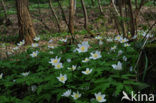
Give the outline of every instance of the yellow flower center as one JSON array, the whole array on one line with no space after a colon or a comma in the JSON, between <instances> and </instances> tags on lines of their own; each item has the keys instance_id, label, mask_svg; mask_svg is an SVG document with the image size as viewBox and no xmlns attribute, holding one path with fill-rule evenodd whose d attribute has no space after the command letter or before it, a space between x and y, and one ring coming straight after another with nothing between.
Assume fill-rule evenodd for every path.
<instances>
[{"instance_id":1,"label":"yellow flower center","mask_svg":"<svg viewBox=\"0 0 156 103\"><path fill-rule=\"evenodd\" d=\"M75 70L77 68L73 67L72 66L72 70Z\"/></svg>"},{"instance_id":2,"label":"yellow flower center","mask_svg":"<svg viewBox=\"0 0 156 103\"><path fill-rule=\"evenodd\" d=\"M88 60L86 57L85 61L89 61Z\"/></svg>"},{"instance_id":3,"label":"yellow flower center","mask_svg":"<svg viewBox=\"0 0 156 103\"><path fill-rule=\"evenodd\" d=\"M94 54L93 57L96 58L98 57L98 54Z\"/></svg>"},{"instance_id":4,"label":"yellow flower center","mask_svg":"<svg viewBox=\"0 0 156 103\"><path fill-rule=\"evenodd\" d=\"M125 42L125 40L122 40L122 42Z\"/></svg>"},{"instance_id":5,"label":"yellow flower center","mask_svg":"<svg viewBox=\"0 0 156 103\"><path fill-rule=\"evenodd\" d=\"M80 49L82 50L80 51L84 51L85 49L85 47L83 45Z\"/></svg>"},{"instance_id":6,"label":"yellow flower center","mask_svg":"<svg viewBox=\"0 0 156 103\"><path fill-rule=\"evenodd\" d=\"M101 96L97 96L97 100L100 101L102 100L102 97Z\"/></svg>"},{"instance_id":7,"label":"yellow flower center","mask_svg":"<svg viewBox=\"0 0 156 103\"><path fill-rule=\"evenodd\" d=\"M59 68L62 66L59 64L58 63L56 67Z\"/></svg>"},{"instance_id":8,"label":"yellow flower center","mask_svg":"<svg viewBox=\"0 0 156 103\"><path fill-rule=\"evenodd\" d=\"M33 56L37 56L37 53L33 53Z\"/></svg>"},{"instance_id":9,"label":"yellow flower center","mask_svg":"<svg viewBox=\"0 0 156 103\"><path fill-rule=\"evenodd\" d=\"M86 74L89 74L90 71L88 70L86 70Z\"/></svg>"},{"instance_id":10,"label":"yellow flower center","mask_svg":"<svg viewBox=\"0 0 156 103\"><path fill-rule=\"evenodd\" d=\"M56 64L57 62L58 64L58 60L56 59L52 62Z\"/></svg>"},{"instance_id":11,"label":"yellow flower center","mask_svg":"<svg viewBox=\"0 0 156 103\"><path fill-rule=\"evenodd\" d=\"M79 96L79 94L75 94L75 98L78 98Z\"/></svg>"},{"instance_id":12,"label":"yellow flower center","mask_svg":"<svg viewBox=\"0 0 156 103\"><path fill-rule=\"evenodd\" d=\"M117 40L120 40L120 37L118 35Z\"/></svg>"},{"instance_id":13,"label":"yellow flower center","mask_svg":"<svg viewBox=\"0 0 156 103\"><path fill-rule=\"evenodd\" d=\"M63 75L61 78L60 76L60 81L64 81L65 79Z\"/></svg>"}]
</instances>

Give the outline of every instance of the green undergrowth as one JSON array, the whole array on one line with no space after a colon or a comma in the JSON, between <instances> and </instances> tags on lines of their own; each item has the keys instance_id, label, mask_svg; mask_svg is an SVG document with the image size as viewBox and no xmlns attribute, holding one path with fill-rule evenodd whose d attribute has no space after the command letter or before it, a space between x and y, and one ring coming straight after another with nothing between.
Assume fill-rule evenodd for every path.
<instances>
[{"instance_id":1,"label":"green undergrowth","mask_svg":"<svg viewBox=\"0 0 156 103\"><path fill-rule=\"evenodd\" d=\"M104 42L104 44L100 46L95 43L93 44L90 43L90 47L88 51L84 53L73 52L77 46L75 45L64 45L66 46L61 45L52 49L46 49L45 51L41 51L41 48L29 48L24 52L17 55L14 55L5 60L0 61L0 73L4 73L2 79L0 79L0 103L97 103L94 94L100 92L106 95L107 103L114 103L121 100L122 91L126 91L128 94L132 91L141 90L147 87L147 85L140 82L136 82L136 74L134 70L130 70L130 66L134 67L138 56L138 52L133 48L134 44L135 43L131 43L131 46L127 47L123 47L123 44L111 43ZM49 62L51 58L55 58L56 56L61 57L61 62L63 65L63 69L55 69ZM77 91L83 95L75 101L72 97L66 97L60 96L68 89L72 90L72 92L77 92ZM95 50L101 51L101 58L94 60L92 58L89 62L85 63L81 62L87 57L90 57L90 53L97 51ZM57 78L61 73L67 75L67 80L64 84L60 82ZM112 64L116 64L119 60L122 64L122 70L116 70L112 68ZM80 71L83 71L87 68L93 69L89 75L85 75ZM30 56L31 52L38 50L39 52L38 56L34 58ZM75 71L72 71L66 68L72 67L72 65L76 65L77 67ZM116 44L117 48L115 51L110 51L110 48ZM25 72L29 72L30 75L24 76L20 74ZM127 61L123 61L123 56L127 56ZM124 52L122 54L118 54L119 50L121 50ZM71 59L71 62L67 62L67 59ZM54 53L50 53L51 50Z\"/></svg>"}]
</instances>

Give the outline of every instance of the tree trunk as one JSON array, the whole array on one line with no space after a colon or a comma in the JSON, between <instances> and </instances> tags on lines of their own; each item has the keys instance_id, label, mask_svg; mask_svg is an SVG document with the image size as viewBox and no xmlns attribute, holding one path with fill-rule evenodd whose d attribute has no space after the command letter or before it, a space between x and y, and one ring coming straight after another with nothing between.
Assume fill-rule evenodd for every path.
<instances>
[{"instance_id":1,"label":"tree trunk","mask_svg":"<svg viewBox=\"0 0 156 103\"><path fill-rule=\"evenodd\" d=\"M73 34L74 34L74 16L75 12L74 9L75 11L74 6L74 0L70 0L70 4L69 13L69 23L70 33Z\"/></svg>"},{"instance_id":2,"label":"tree trunk","mask_svg":"<svg viewBox=\"0 0 156 103\"><path fill-rule=\"evenodd\" d=\"M61 0L57 0L59 6L61 10L63 20L64 20L67 26L69 31L70 31L69 27L66 16L63 9L61 4L60 1Z\"/></svg>"},{"instance_id":3,"label":"tree trunk","mask_svg":"<svg viewBox=\"0 0 156 103\"><path fill-rule=\"evenodd\" d=\"M101 0L98 0L98 3L101 15L103 15L103 10L101 4Z\"/></svg>"},{"instance_id":4,"label":"tree trunk","mask_svg":"<svg viewBox=\"0 0 156 103\"><path fill-rule=\"evenodd\" d=\"M52 5L52 4L51 0L47 0L49 1L49 5L52 15L54 15L56 22L60 33L61 29L60 24L57 16Z\"/></svg>"},{"instance_id":5,"label":"tree trunk","mask_svg":"<svg viewBox=\"0 0 156 103\"><path fill-rule=\"evenodd\" d=\"M6 5L5 4L3 0L1 0L1 3L4 11L5 19L5 25L7 26L12 24L11 20L8 18Z\"/></svg>"},{"instance_id":6,"label":"tree trunk","mask_svg":"<svg viewBox=\"0 0 156 103\"><path fill-rule=\"evenodd\" d=\"M123 36L127 36L126 28L125 21L123 19L124 15L123 8L124 4L123 0L119 0L118 3L119 1L119 9L121 20L121 27L123 35Z\"/></svg>"},{"instance_id":7,"label":"tree trunk","mask_svg":"<svg viewBox=\"0 0 156 103\"><path fill-rule=\"evenodd\" d=\"M131 30L130 31L132 36L136 35L135 34L135 27L136 29L135 24L133 13L132 7L131 0L128 0L128 4L130 17L130 26Z\"/></svg>"},{"instance_id":8,"label":"tree trunk","mask_svg":"<svg viewBox=\"0 0 156 103\"><path fill-rule=\"evenodd\" d=\"M84 27L86 30L88 27L88 17L86 7L84 1L85 0L81 0L81 2L83 10L85 22Z\"/></svg>"},{"instance_id":9,"label":"tree trunk","mask_svg":"<svg viewBox=\"0 0 156 103\"><path fill-rule=\"evenodd\" d=\"M33 25L30 14L28 8L28 0L16 0L17 15L18 19L19 33L19 39L22 40L24 39L26 44L30 44L33 43L33 39L36 35Z\"/></svg>"}]
</instances>

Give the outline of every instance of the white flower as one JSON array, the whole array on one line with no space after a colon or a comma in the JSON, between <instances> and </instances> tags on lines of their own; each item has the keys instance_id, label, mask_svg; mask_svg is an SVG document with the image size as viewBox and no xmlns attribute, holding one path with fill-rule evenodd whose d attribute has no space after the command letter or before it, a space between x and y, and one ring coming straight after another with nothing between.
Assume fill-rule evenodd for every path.
<instances>
[{"instance_id":1,"label":"white flower","mask_svg":"<svg viewBox=\"0 0 156 103\"><path fill-rule=\"evenodd\" d=\"M25 44L25 40L23 40L18 43L16 44L19 46L21 46Z\"/></svg>"},{"instance_id":2,"label":"white flower","mask_svg":"<svg viewBox=\"0 0 156 103\"><path fill-rule=\"evenodd\" d=\"M123 60L126 61L127 61L127 57L125 56L123 56Z\"/></svg>"},{"instance_id":3,"label":"white flower","mask_svg":"<svg viewBox=\"0 0 156 103\"><path fill-rule=\"evenodd\" d=\"M0 79L4 78L3 77L3 73L0 74Z\"/></svg>"},{"instance_id":4,"label":"white flower","mask_svg":"<svg viewBox=\"0 0 156 103\"><path fill-rule=\"evenodd\" d=\"M55 69L59 69L63 68L63 67L62 63L58 63L54 65L55 67Z\"/></svg>"},{"instance_id":5,"label":"white flower","mask_svg":"<svg viewBox=\"0 0 156 103\"><path fill-rule=\"evenodd\" d=\"M53 42L53 41L52 39L47 42L51 43Z\"/></svg>"},{"instance_id":6,"label":"white flower","mask_svg":"<svg viewBox=\"0 0 156 103\"><path fill-rule=\"evenodd\" d=\"M39 41L40 39L40 37L35 37L34 39L35 41Z\"/></svg>"},{"instance_id":7,"label":"white flower","mask_svg":"<svg viewBox=\"0 0 156 103\"><path fill-rule=\"evenodd\" d=\"M67 42L67 38L65 39L60 39L60 41L65 42Z\"/></svg>"},{"instance_id":8,"label":"white flower","mask_svg":"<svg viewBox=\"0 0 156 103\"><path fill-rule=\"evenodd\" d=\"M53 65L55 65L59 63L61 58L62 57L58 58L57 55L55 58L51 58L50 62L49 63Z\"/></svg>"},{"instance_id":9,"label":"white flower","mask_svg":"<svg viewBox=\"0 0 156 103\"><path fill-rule=\"evenodd\" d=\"M75 100L81 97L81 95L77 90L76 94L74 91L72 95L71 95L74 99Z\"/></svg>"},{"instance_id":10,"label":"white flower","mask_svg":"<svg viewBox=\"0 0 156 103\"><path fill-rule=\"evenodd\" d=\"M67 59L67 62L70 63L71 61L71 59Z\"/></svg>"},{"instance_id":11,"label":"white flower","mask_svg":"<svg viewBox=\"0 0 156 103\"><path fill-rule=\"evenodd\" d=\"M71 90L68 90L62 94L62 96L67 97L69 97L71 94Z\"/></svg>"},{"instance_id":12,"label":"white flower","mask_svg":"<svg viewBox=\"0 0 156 103\"><path fill-rule=\"evenodd\" d=\"M32 92L35 92L37 88L37 86L36 85L32 85L31 88Z\"/></svg>"},{"instance_id":13,"label":"white flower","mask_svg":"<svg viewBox=\"0 0 156 103\"><path fill-rule=\"evenodd\" d=\"M37 56L39 52L37 51L36 51L31 54L29 55L32 57L37 57Z\"/></svg>"},{"instance_id":14,"label":"white flower","mask_svg":"<svg viewBox=\"0 0 156 103\"><path fill-rule=\"evenodd\" d=\"M65 73L63 76L61 73L59 77L56 77L58 80L64 84L65 83L67 79L67 75Z\"/></svg>"},{"instance_id":15,"label":"white flower","mask_svg":"<svg viewBox=\"0 0 156 103\"><path fill-rule=\"evenodd\" d=\"M86 68L86 70L81 72L84 74L87 75L91 73L92 71L92 69Z\"/></svg>"},{"instance_id":16,"label":"white flower","mask_svg":"<svg viewBox=\"0 0 156 103\"><path fill-rule=\"evenodd\" d=\"M37 47L40 45L37 43L32 43L32 47L36 48Z\"/></svg>"},{"instance_id":17,"label":"white flower","mask_svg":"<svg viewBox=\"0 0 156 103\"><path fill-rule=\"evenodd\" d=\"M54 46L48 46L49 49L54 49Z\"/></svg>"},{"instance_id":18,"label":"white flower","mask_svg":"<svg viewBox=\"0 0 156 103\"><path fill-rule=\"evenodd\" d=\"M99 43L99 45L103 45L103 41L100 40Z\"/></svg>"},{"instance_id":19,"label":"white flower","mask_svg":"<svg viewBox=\"0 0 156 103\"><path fill-rule=\"evenodd\" d=\"M76 65L72 65L72 67L67 69L74 71L75 70L76 70L77 65L76 67Z\"/></svg>"},{"instance_id":20,"label":"white flower","mask_svg":"<svg viewBox=\"0 0 156 103\"><path fill-rule=\"evenodd\" d=\"M76 49L79 53L83 52L87 52L89 47L88 41L86 42L82 42L82 44L78 44L78 47L80 47Z\"/></svg>"},{"instance_id":21,"label":"white flower","mask_svg":"<svg viewBox=\"0 0 156 103\"><path fill-rule=\"evenodd\" d=\"M16 79L14 79L13 82L16 82Z\"/></svg>"},{"instance_id":22,"label":"white flower","mask_svg":"<svg viewBox=\"0 0 156 103\"><path fill-rule=\"evenodd\" d=\"M28 76L30 72L23 72L25 73L21 73L21 75L26 76L24 77Z\"/></svg>"},{"instance_id":23,"label":"white flower","mask_svg":"<svg viewBox=\"0 0 156 103\"><path fill-rule=\"evenodd\" d=\"M138 38L137 37L137 35L135 35L131 38L134 39Z\"/></svg>"},{"instance_id":24,"label":"white flower","mask_svg":"<svg viewBox=\"0 0 156 103\"><path fill-rule=\"evenodd\" d=\"M121 50L118 51L118 56L122 55L123 53L123 51Z\"/></svg>"},{"instance_id":25,"label":"white flower","mask_svg":"<svg viewBox=\"0 0 156 103\"><path fill-rule=\"evenodd\" d=\"M129 47L131 45L127 43L126 44L125 42L124 47Z\"/></svg>"},{"instance_id":26,"label":"white flower","mask_svg":"<svg viewBox=\"0 0 156 103\"><path fill-rule=\"evenodd\" d=\"M121 70L122 68L122 64L119 60L117 65L115 64L112 65L112 67L116 70Z\"/></svg>"},{"instance_id":27,"label":"white flower","mask_svg":"<svg viewBox=\"0 0 156 103\"><path fill-rule=\"evenodd\" d=\"M123 37L119 35L118 34L115 38L115 40L120 42L121 41Z\"/></svg>"},{"instance_id":28,"label":"white flower","mask_svg":"<svg viewBox=\"0 0 156 103\"><path fill-rule=\"evenodd\" d=\"M93 60L98 59L102 57L101 55L101 52L100 51L95 51L97 52L93 53L94 52L90 53L91 55L90 59L95 59Z\"/></svg>"},{"instance_id":29,"label":"white flower","mask_svg":"<svg viewBox=\"0 0 156 103\"><path fill-rule=\"evenodd\" d=\"M108 38L107 40L106 38L107 42L112 42L114 40L112 38Z\"/></svg>"},{"instance_id":30,"label":"white flower","mask_svg":"<svg viewBox=\"0 0 156 103\"><path fill-rule=\"evenodd\" d=\"M49 52L50 54L54 54L54 52L52 51Z\"/></svg>"},{"instance_id":31,"label":"white flower","mask_svg":"<svg viewBox=\"0 0 156 103\"><path fill-rule=\"evenodd\" d=\"M81 61L85 63L89 61L89 58L84 58L86 59L83 60Z\"/></svg>"},{"instance_id":32,"label":"white flower","mask_svg":"<svg viewBox=\"0 0 156 103\"><path fill-rule=\"evenodd\" d=\"M96 36L95 39L100 40L103 38L100 36Z\"/></svg>"},{"instance_id":33,"label":"white flower","mask_svg":"<svg viewBox=\"0 0 156 103\"><path fill-rule=\"evenodd\" d=\"M124 38L120 40L120 43L123 43L128 42L128 39L126 38Z\"/></svg>"},{"instance_id":34,"label":"white flower","mask_svg":"<svg viewBox=\"0 0 156 103\"><path fill-rule=\"evenodd\" d=\"M112 46L114 47L110 47L112 48L109 50L114 51L116 51L114 50L118 47L116 46Z\"/></svg>"},{"instance_id":35,"label":"white flower","mask_svg":"<svg viewBox=\"0 0 156 103\"><path fill-rule=\"evenodd\" d=\"M11 55L13 53L11 52L7 52L8 55Z\"/></svg>"},{"instance_id":36,"label":"white flower","mask_svg":"<svg viewBox=\"0 0 156 103\"><path fill-rule=\"evenodd\" d=\"M133 66L131 66L130 69L131 73L133 70Z\"/></svg>"},{"instance_id":37,"label":"white flower","mask_svg":"<svg viewBox=\"0 0 156 103\"><path fill-rule=\"evenodd\" d=\"M101 94L101 92L97 93L96 95L96 93L94 94L96 98L97 101L101 103L104 102L106 102L105 95L106 94Z\"/></svg>"},{"instance_id":38,"label":"white flower","mask_svg":"<svg viewBox=\"0 0 156 103\"><path fill-rule=\"evenodd\" d=\"M20 48L17 46L12 49L14 50L18 50Z\"/></svg>"}]
</instances>

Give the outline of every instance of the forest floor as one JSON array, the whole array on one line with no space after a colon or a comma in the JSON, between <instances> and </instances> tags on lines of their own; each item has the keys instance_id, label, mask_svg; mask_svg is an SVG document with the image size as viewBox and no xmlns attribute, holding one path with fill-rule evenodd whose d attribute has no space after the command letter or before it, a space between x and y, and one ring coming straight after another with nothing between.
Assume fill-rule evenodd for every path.
<instances>
[{"instance_id":1,"label":"forest floor","mask_svg":"<svg viewBox=\"0 0 156 103\"><path fill-rule=\"evenodd\" d=\"M38 8L34 5L31 6L30 7L30 11L32 18L33 24L35 28L37 35L40 36L42 41L38 44L42 45L47 44L50 39L52 39L55 41L55 45L57 45L57 41L62 38L68 38L67 27L61 15L61 10L57 8L55 8L56 13L58 16L60 23L62 32L59 32L54 18L51 13L49 8L42 6L44 7L40 8L40 13ZM92 32L96 35L106 35L107 37L112 35L114 34L118 34L118 33L115 26L114 26L112 18L109 17L110 13L108 5L107 7L103 7L105 12L104 15L101 15L99 9L94 7L88 7L87 9L88 11L89 23L88 25L91 31ZM12 49L16 46L18 38L18 23L16 14L15 9L9 9L8 14L10 21L11 19L12 24L7 26L3 25L0 25L0 43L7 43L8 46L7 49L1 45L0 48L2 57L6 57L6 51L8 52L12 52ZM138 20L139 29L146 28L151 25L152 25L155 20L156 16L156 8L152 6L151 7L147 6L149 7L143 7L141 13L141 14ZM88 34L88 33L84 28L84 21L83 12L81 8L77 8L75 18L75 39L83 40ZM68 21L68 14L69 12L67 8L65 8L65 13ZM156 31L156 29L153 29L153 33L155 33ZM10 8L13 6L11 5L9 8ZM91 38L86 38L89 39L93 39ZM49 4L45 4L43 5L47 5ZM41 21L42 18L42 23Z\"/></svg>"}]
</instances>

